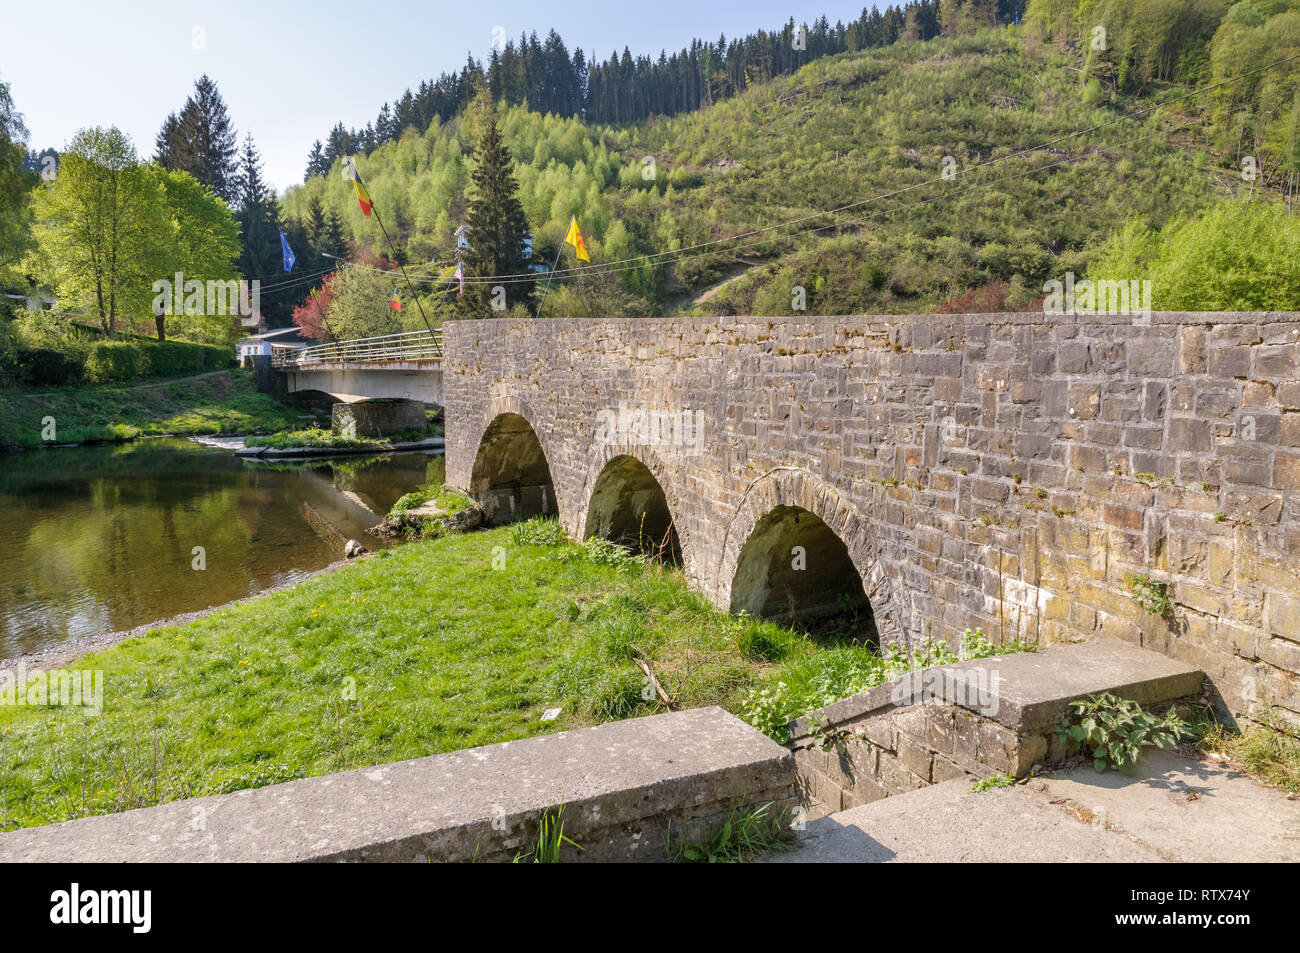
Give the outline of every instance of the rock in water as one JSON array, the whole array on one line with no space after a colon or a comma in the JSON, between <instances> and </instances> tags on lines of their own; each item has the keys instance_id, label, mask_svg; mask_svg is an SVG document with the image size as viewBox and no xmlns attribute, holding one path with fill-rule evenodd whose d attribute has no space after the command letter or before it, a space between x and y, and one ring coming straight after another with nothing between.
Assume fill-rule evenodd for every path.
<instances>
[{"instance_id":1,"label":"rock in water","mask_svg":"<svg viewBox=\"0 0 1300 953\"><path fill-rule=\"evenodd\" d=\"M344 548L344 554L346 558L351 559L361 556L369 552L369 550L357 541L349 538Z\"/></svg>"}]
</instances>

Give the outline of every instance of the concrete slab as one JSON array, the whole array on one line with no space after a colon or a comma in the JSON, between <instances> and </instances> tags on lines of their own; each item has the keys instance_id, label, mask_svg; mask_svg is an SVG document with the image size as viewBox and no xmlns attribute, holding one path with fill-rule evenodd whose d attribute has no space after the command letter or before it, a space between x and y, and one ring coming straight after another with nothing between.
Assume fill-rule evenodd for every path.
<instances>
[{"instance_id":1,"label":"concrete slab","mask_svg":"<svg viewBox=\"0 0 1300 953\"><path fill-rule=\"evenodd\" d=\"M788 863L979 862L1153 862L1163 859L1156 853L1114 832L1082 823L1038 793L1019 786L972 794L970 781L962 779L943 783L808 822L805 839L793 852L765 857L762 862Z\"/></svg>"},{"instance_id":2,"label":"concrete slab","mask_svg":"<svg viewBox=\"0 0 1300 953\"><path fill-rule=\"evenodd\" d=\"M1132 777L1111 771L1101 774L1088 766L1028 784L1041 786L1041 793L1053 800L1066 797L1068 806L1101 819L1134 841L1170 860L1205 862L1300 862L1300 801L1211 759L1188 758L1174 752L1156 751L1145 754Z\"/></svg>"},{"instance_id":3,"label":"concrete slab","mask_svg":"<svg viewBox=\"0 0 1300 953\"><path fill-rule=\"evenodd\" d=\"M773 800L791 808L795 799L795 770L791 753L718 707L653 716L209 797L178 801L155 807L0 834L0 861L83 862L160 861L507 860L534 842L540 812L564 804L565 833L585 849L568 851L573 860L663 860L665 828L716 819L736 805L756 806Z\"/></svg>"},{"instance_id":4,"label":"concrete slab","mask_svg":"<svg viewBox=\"0 0 1300 953\"><path fill-rule=\"evenodd\" d=\"M765 858L764 862L791 863L968 862L1067 862L1112 861L1135 862L1300 862L1300 801L1216 762L1159 751L1146 753L1133 777L1113 772L1099 774L1089 766L1007 788L974 794L968 780L952 781L838 813L809 823L803 843L792 853Z\"/></svg>"},{"instance_id":5,"label":"concrete slab","mask_svg":"<svg viewBox=\"0 0 1300 953\"><path fill-rule=\"evenodd\" d=\"M1037 651L955 663L914 672L825 707L792 723L791 736L796 742L810 735L816 725L839 725L891 707L932 699L969 708L1023 735L1041 733L1057 724L1071 700L1106 690L1146 706L1198 694L1204 675L1190 665L1115 639L1102 639L1091 642L1049 646Z\"/></svg>"}]
</instances>

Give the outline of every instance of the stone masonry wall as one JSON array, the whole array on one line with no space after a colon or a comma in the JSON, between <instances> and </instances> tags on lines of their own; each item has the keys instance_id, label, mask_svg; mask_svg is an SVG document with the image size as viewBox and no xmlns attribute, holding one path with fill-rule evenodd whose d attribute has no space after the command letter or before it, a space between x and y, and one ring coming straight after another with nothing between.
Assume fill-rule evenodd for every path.
<instances>
[{"instance_id":1,"label":"stone masonry wall","mask_svg":"<svg viewBox=\"0 0 1300 953\"><path fill-rule=\"evenodd\" d=\"M581 535L592 490L604 464L624 453L643 461L663 488L678 531L688 579L725 609L741 549L756 523L776 505L800 506L820 516L844 541L863 579L884 640L957 639L965 627L981 627L991 638L1065 642L1113 635L1204 669L1229 710L1250 715L1264 700L1300 718L1300 577L1300 314L1157 313L1149 318L1028 314L449 322L445 329L448 483L469 486L480 437L497 414L518 413L533 425L550 466L560 518L569 531ZM698 454L687 445L601 428L621 406L624 411L701 412L704 430ZM1164 618L1140 608L1125 580L1136 572L1167 583L1173 610Z\"/></svg>"}]
</instances>

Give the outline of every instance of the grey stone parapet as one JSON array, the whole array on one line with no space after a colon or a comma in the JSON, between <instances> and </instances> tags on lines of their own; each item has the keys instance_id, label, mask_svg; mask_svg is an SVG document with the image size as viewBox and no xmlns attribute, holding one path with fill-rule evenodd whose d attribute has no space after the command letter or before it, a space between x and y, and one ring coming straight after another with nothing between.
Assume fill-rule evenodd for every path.
<instances>
[{"instance_id":1,"label":"grey stone parapet","mask_svg":"<svg viewBox=\"0 0 1300 953\"><path fill-rule=\"evenodd\" d=\"M797 794L792 753L716 706L647 717L202 798L0 834L0 861L89 862L509 861L536 842L540 818L563 805L564 833L584 849L563 848L564 860L664 860L667 829L699 838L731 811L774 802L778 808L793 808Z\"/></svg>"},{"instance_id":2,"label":"grey stone parapet","mask_svg":"<svg viewBox=\"0 0 1300 953\"><path fill-rule=\"evenodd\" d=\"M1196 697L1203 686L1203 672L1173 659L1114 639L1093 642L1052 646L1038 651L963 662L916 671L803 716L790 724L791 743L799 768L801 792L814 817L963 776L986 777L1002 773L1023 777L1038 763L1068 753L1053 731L1073 700L1106 691L1151 707Z\"/></svg>"}]
</instances>

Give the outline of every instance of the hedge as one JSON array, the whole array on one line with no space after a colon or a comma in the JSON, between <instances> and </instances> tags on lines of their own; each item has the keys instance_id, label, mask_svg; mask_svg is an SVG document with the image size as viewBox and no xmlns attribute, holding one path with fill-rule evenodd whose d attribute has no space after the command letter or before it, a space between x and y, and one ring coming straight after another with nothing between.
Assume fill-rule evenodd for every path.
<instances>
[{"instance_id":1,"label":"hedge","mask_svg":"<svg viewBox=\"0 0 1300 953\"><path fill-rule=\"evenodd\" d=\"M17 380L23 383L38 386L57 386L79 382L82 375L82 366L76 356L57 350L45 348L18 348L16 365Z\"/></svg>"},{"instance_id":2,"label":"hedge","mask_svg":"<svg viewBox=\"0 0 1300 953\"><path fill-rule=\"evenodd\" d=\"M89 346L85 363L85 379L91 383L125 382L145 377L171 377L225 368L235 364L232 348L178 341L153 342L139 341L99 341Z\"/></svg>"}]
</instances>

